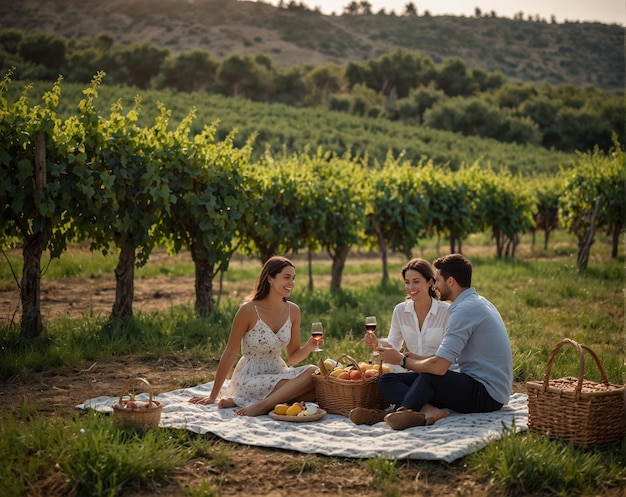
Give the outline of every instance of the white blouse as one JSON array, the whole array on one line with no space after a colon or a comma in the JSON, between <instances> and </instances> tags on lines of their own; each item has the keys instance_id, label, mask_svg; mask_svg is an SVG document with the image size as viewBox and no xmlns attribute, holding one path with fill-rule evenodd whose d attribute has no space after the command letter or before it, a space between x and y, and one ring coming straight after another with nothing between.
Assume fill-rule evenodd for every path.
<instances>
[{"instance_id":1,"label":"white blouse","mask_svg":"<svg viewBox=\"0 0 626 497\"><path fill-rule=\"evenodd\" d=\"M404 343L406 348L411 352L421 356L431 356L435 354L443 338L449 316L447 311L450 303L432 298L431 307L423 323L421 329L414 307L414 302L410 300L399 303L394 309L388 338L378 340L383 344L388 344L399 351Z\"/></svg>"}]
</instances>

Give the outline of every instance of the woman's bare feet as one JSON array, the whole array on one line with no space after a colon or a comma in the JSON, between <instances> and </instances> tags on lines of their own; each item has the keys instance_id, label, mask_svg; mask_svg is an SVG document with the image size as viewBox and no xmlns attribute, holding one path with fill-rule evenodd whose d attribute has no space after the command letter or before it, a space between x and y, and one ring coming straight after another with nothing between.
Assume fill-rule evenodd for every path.
<instances>
[{"instance_id":1,"label":"woman's bare feet","mask_svg":"<svg viewBox=\"0 0 626 497\"><path fill-rule=\"evenodd\" d=\"M219 400L218 404L218 408L230 408L235 407L237 406L233 400L232 398L223 398Z\"/></svg>"},{"instance_id":2,"label":"woman's bare feet","mask_svg":"<svg viewBox=\"0 0 626 497\"><path fill-rule=\"evenodd\" d=\"M258 402L251 405L240 409L235 412L237 415L244 416L251 416L251 417L263 415L268 413L272 409L268 409L262 402Z\"/></svg>"}]
</instances>

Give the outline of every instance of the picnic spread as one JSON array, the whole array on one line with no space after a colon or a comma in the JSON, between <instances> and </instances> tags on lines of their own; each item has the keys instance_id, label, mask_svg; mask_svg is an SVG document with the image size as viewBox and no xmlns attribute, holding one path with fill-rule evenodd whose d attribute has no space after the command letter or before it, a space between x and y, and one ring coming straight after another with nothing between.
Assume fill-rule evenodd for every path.
<instances>
[{"instance_id":1,"label":"picnic spread","mask_svg":"<svg viewBox=\"0 0 626 497\"><path fill-rule=\"evenodd\" d=\"M450 412L448 416L431 426L415 427L402 431L393 430L383 422L372 425L355 425L345 415L328 413L311 422L289 422L266 415L252 417L235 415L236 408L219 409L216 404L204 405L193 404L188 401L192 396L207 396L211 391L213 382L153 395L153 399L163 405L158 427L185 429L198 434L213 434L227 441L261 447L267 447L336 457L357 458L384 457L402 459L454 461L484 447L489 443L502 437L507 429L513 429L517 432L526 431L528 419L527 394L515 393L501 410L489 413L465 414ZM114 402L119 402L119 396L102 396L87 400L76 407L83 409L92 409L104 413L112 413ZM137 395L136 400L149 400L149 394L145 392Z\"/></svg>"}]
</instances>

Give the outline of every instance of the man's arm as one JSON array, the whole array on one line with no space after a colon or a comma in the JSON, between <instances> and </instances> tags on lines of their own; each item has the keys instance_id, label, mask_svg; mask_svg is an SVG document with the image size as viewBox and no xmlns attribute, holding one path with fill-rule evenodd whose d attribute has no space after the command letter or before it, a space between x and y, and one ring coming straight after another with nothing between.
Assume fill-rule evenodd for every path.
<instances>
[{"instance_id":1,"label":"man's arm","mask_svg":"<svg viewBox=\"0 0 626 497\"><path fill-rule=\"evenodd\" d=\"M409 370L419 373L429 373L437 375L444 375L448 370L452 363L446 359L436 356L432 356L421 358L417 358L403 355L402 353L391 347L379 347L378 350L382 361L391 364L399 364L405 356L406 357L404 367Z\"/></svg>"}]
</instances>

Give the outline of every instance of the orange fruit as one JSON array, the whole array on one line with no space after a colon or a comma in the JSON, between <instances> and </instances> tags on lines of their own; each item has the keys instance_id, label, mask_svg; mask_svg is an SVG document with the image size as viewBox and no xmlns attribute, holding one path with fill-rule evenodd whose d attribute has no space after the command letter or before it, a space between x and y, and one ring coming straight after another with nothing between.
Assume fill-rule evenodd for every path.
<instances>
[{"instance_id":1,"label":"orange fruit","mask_svg":"<svg viewBox=\"0 0 626 497\"><path fill-rule=\"evenodd\" d=\"M350 378L350 372L348 371L342 371L338 376L339 379L344 379L349 380Z\"/></svg>"},{"instance_id":2,"label":"orange fruit","mask_svg":"<svg viewBox=\"0 0 626 497\"><path fill-rule=\"evenodd\" d=\"M364 372L364 376L365 378L369 378L378 376L379 373L377 369L372 369L369 369Z\"/></svg>"},{"instance_id":3,"label":"orange fruit","mask_svg":"<svg viewBox=\"0 0 626 497\"><path fill-rule=\"evenodd\" d=\"M277 404L274 409L275 414L280 415L285 415L289 407L287 404L280 403L282 404Z\"/></svg>"},{"instance_id":4,"label":"orange fruit","mask_svg":"<svg viewBox=\"0 0 626 497\"><path fill-rule=\"evenodd\" d=\"M285 413L286 415L291 416L295 416L299 414L303 409L301 405L297 403L295 403L289 407L288 408Z\"/></svg>"},{"instance_id":5,"label":"orange fruit","mask_svg":"<svg viewBox=\"0 0 626 497\"><path fill-rule=\"evenodd\" d=\"M357 380L362 378L362 374L361 371L357 370L354 370L350 372L350 379L353 380Z\"/></svg>"}]
</instances>

